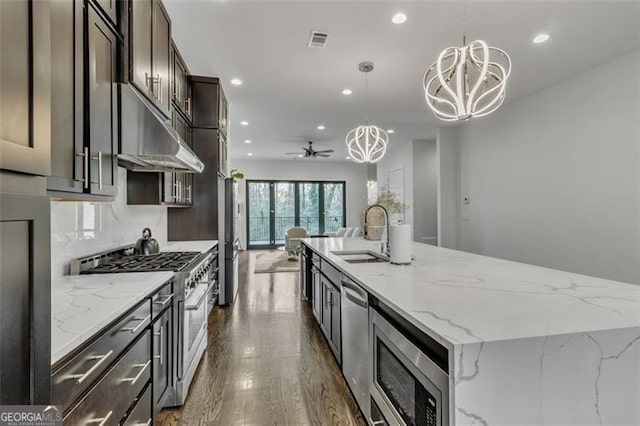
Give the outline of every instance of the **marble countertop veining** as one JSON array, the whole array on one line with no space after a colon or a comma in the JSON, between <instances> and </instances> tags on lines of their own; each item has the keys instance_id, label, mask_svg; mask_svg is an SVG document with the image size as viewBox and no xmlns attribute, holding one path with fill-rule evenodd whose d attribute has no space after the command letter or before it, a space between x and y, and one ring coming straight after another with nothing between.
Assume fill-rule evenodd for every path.
<instances>
[{"instance_id":1,"label":"marble countertop veining","mask_svg":"<svg viewBox=\"0 0 640 426\"><path fill-rule=\"evenodd\" d=\"M411 265L394 265L386 263L349 264L331 252L343 250L367 250L380 251L380 242L349 238L318 238L304 240L305 244L316 251L362 285L371 293L395 309L418 327L450 347L462 344L589 332L640 327L640 286L566 272L417 243L413 243L412 250L415 259Z\"/></svg>"},{"instance_id":2,"label":"marble countertop veining","mask_svg":"<svg viewBox=\"0 0 640 426\"><path fill-rule=\"evenodd\" d=\"M55 277L52 284L51 329L51 363L54 364L151 293L173 276L174 272L138 272L130 273L96 274Z\"/></svg>"},{"instance_id":3,"label":"marble countertop veining","mask_svg":"<svg viewBox=\"0 0 640 426\"><path fill-rule=\"evenodd\" d=\"M206 252L218 244L218 240L200 240L198 241L168 241L164 247L161 246L161 252L188 251L198 251L202 253Z\"/></svg>"}]
</instances>

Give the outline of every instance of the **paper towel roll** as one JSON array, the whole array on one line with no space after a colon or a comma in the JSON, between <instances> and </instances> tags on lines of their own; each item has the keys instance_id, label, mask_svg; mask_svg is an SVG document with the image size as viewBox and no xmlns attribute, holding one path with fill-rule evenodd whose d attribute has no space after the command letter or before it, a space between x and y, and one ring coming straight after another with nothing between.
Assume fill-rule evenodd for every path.
<instances>
[{"instance_id":1,"label":"paper towel roll","mask_svg":"<svg viewBox=\"0 0 640 426\"><path fill-rule=\"evenodd\" d=\"M390 260L392 264L411 264L411 244L412 238L411 225L391 225L389 238Z\"/></svg>"}]
</instances>

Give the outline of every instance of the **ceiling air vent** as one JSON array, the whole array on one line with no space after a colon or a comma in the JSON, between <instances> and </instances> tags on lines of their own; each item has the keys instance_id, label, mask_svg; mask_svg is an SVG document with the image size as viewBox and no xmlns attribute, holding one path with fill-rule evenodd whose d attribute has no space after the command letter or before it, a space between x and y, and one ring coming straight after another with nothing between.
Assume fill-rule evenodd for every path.
<instances>
[{"instance_id":1,"label":"ceiling air vent","mask_svg":"<svg viewBox=\"0 0 640 426\"><path fill-rule=\"evenodd\" d=\"M316 31L312 31L309 39L308 46L314 48L324 48L326 44L327 36L328 38L328 33L324 32Z\"/></svg>"}]
</instances>

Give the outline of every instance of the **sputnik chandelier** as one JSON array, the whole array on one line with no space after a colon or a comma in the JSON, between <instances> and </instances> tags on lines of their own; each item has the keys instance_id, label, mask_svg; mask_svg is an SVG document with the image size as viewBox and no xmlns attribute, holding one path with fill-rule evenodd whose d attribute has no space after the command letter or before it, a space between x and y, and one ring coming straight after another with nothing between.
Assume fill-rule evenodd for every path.
<instances>
[{"instance_id":1,"label":"sputnik chandelier","mask_svg":"<svg viewBox=\"0 0 640 426\"><path fill-rule=\"evenodd\" d=\"M388 136L386 132L380 128L374 125L369 125L368 116L365 124L355 128L348 133L345 140L351 160L357 163L375 163L381 160L385 154L388 143ZM358 69L365 74L365 112L368 112L368 85L367 74L373 70L374 66L373 62L363 62L359 64Z\"/></svg>"},{"instance_id":2,"label":"sputnik chandelier","mask_svg":"<svg viewBox=\"0 0 640 426\"><path fill-rule=\"evenodd\" d=\"M506 52L498 48L488 46L486 42L479 39L466 44L466 9L463 1L462 47L448 47L439 54L437 61L428 68L424 76L423 83L427 104L437 118L446 121L466 120L475 117L482 117L495 111L503 103L505 96L505 86L511 70L511 61Z\"/></svg>"}]
</instances>

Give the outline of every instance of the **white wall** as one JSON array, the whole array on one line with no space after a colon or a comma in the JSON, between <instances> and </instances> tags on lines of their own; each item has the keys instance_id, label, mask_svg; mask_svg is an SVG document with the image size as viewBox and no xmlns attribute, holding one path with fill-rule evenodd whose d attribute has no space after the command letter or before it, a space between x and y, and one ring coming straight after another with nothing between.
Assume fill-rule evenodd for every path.
<instances>
[{"instance_id":1,"label":"white wall","mask_svg":"<svg viewBox=\"0 0 640 426\"><path fill-rule=\"evenodd\" d=\"M403 215L401 214L392 215L392 219L401 220L406 224L414 225L413 216L413 142L391 142L385 155L381 161L377 163L377 174L378 190L381 190L388 182L389 172L394 172L401 169L404 176L404 193L401 201L409 206Z\"/></svg>"},{"instance_id":2,"label":"white wall","mask_svg":"<svg viewBox=\"0 0 640 426\"><path fill-rule=\"evenodd\" d=\"M152 230L153 237L157 239L161 247L167 243L167 207L157 206L130 206L126 204L126 170L118 167L118 194L114 202L79 202L51 201L51 264L52 278L68 274L70 260L126 245L134 244L141 236L143 228L148 227Z\"/></svg>"},{"instance_id":3,"label":"white wall","mask_svg":"<svg viewBox=\"0 0 640 426\"><path fill-rule=\"evenodd\" d=\"M438 172L437 163L437 152L435 140L414 140L413 145L413 226L414 240L420 242L424 242L437 245L438 222L437 219L437 177Z\"/></svg>"},{"instance_id":4,"label":"white wall","mask_svg":"<svg viewBox=\"0 0 640 426\"><path fill-rule=\"evenodd\" d=\"M453 249L459 249L459 238L458 227L459 217L460 177L459 162L460 152L455 129L451 127L439 127L436 140L437 174L437 204L438 226L438 242L439 246Z\"/></svg>"},{"instance_id":5,"label":"white wall","mask_svg":"<svg viewBox=\"0 0 640 426\"><path fill-rule=\"evenodd\" d=\"M488 117L472 121L456 129L460 150L459 233L462 250L640 284L640 50L588 71L562 83L503 107ZM470 204L460 203L463 197L470 197Z\"/></svg>"},{"instance_id":6,"label":"white wall","mask_svg":"<svg viewBox=\"0 0 640 426\"><path fill-rule=\"evenodd\" d=\"M360 226L360 219L361 213L366 207L366 193L367 171L366 166L350 162L334 162L318 160L245 160L231 159L231 167L245 174L246 179L301 180L312 180L321 181L342 180L346 181L346 226ZM244 247L246 247L246 210L245 195L246 185L241 181L238 194L240 211L238 225L238 236Z\"/></svg>"}]
</instances>

